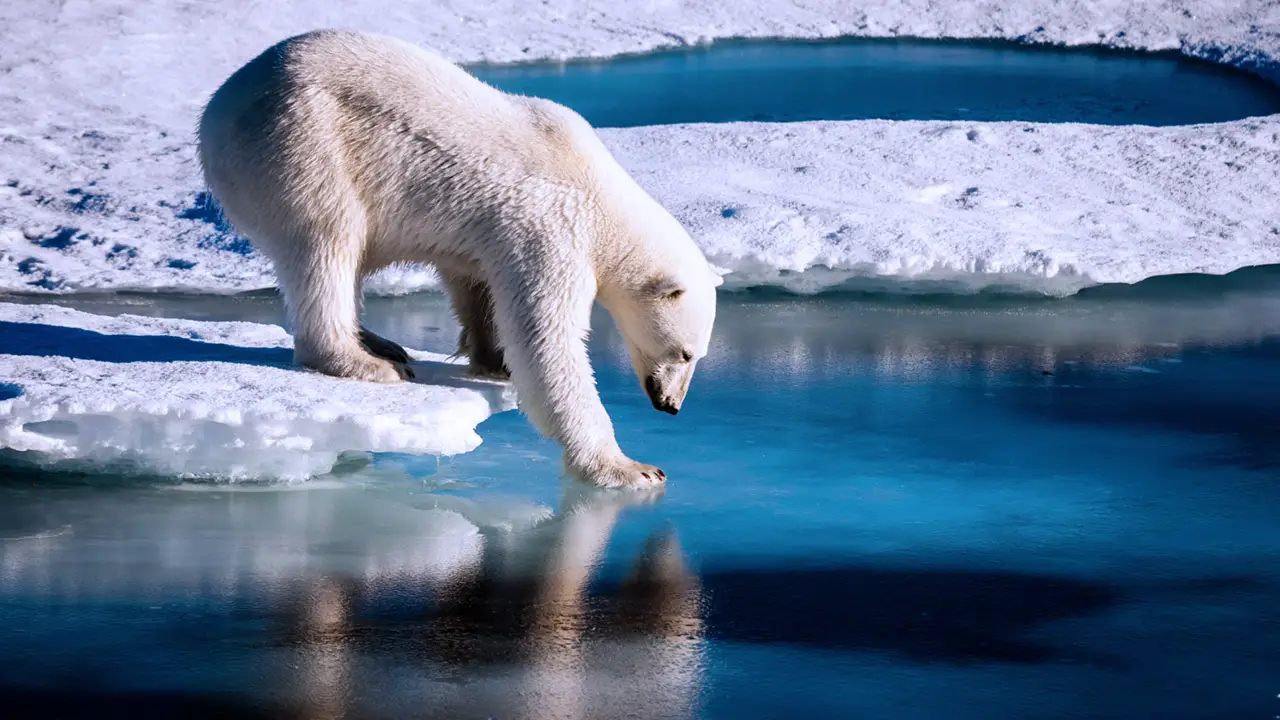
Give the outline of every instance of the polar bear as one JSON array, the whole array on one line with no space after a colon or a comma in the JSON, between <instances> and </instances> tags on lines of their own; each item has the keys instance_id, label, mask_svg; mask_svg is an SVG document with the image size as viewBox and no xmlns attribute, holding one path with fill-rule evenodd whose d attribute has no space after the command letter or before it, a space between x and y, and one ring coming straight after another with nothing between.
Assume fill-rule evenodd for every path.
<instances>
[{"instance_id":1,"label":"polar bear","mask_svg":"<svg viewBox=\"0 0 1280 720\"><path fill-rule=\"evenodd\" d=\"M511 377L521 408L537 429L563 445L566 471L584 481L605 487L647 487L665 482L665 472L624 455L596 389L586 347L591 308L596 300L609 311L627 343L634 371L655 408L675 415L682 405L697 363L708 351L720 280L683 227L624 171L580 115L551 101L502 93L430 50L391 37L324 29L283 40L237 70L212 96L199 119L199 156L207 185L231 223L271 260L289 311L295 342L295 363L332 376L393 383L411 376L403 348L360 327L361 278L394 263L427 263L438 269L462 328L458 345L476 375Z\"/></svg>"}]
</instances>

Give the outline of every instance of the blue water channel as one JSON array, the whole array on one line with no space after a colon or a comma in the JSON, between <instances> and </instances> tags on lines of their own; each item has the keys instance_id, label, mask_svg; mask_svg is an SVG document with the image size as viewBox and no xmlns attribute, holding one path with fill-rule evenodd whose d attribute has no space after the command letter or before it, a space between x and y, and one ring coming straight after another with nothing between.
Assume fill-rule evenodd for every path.
<instances>
[{"instance_id":1,"label":"blue water channel","mask_svg":"<svg viewBox=\"0 0 1280 720\"><path fill-rule=\"evenodd\" d=\"M831 41L767 41L733 42L605 60L472 66L473 73L504 90L550 98L572 107L598 127L618 127L697 122L840 120L870 119L1065 122L1107 124L1182 125L1225 121L1280 112L1280 87L1247 72L1174 54L1018 45L1010 43L845 38Z\"/></svg>"}]
</instances>

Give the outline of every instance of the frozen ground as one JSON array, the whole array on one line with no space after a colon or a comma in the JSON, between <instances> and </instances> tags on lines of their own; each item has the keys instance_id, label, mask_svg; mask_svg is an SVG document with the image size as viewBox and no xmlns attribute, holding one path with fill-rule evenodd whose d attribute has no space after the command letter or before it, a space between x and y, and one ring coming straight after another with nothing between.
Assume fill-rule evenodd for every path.
<instances>
[{"instance_id":1,"label":"frozen ground","mask_svg":"<svg viewBox=\"0 0 1280 720\"><path fill-rule=\"evenodd\" d=\"M432 353L415 353L417 374L420 384L389 386L334 379L292 368L291 339L280 326L240 322L203 322L89 314L53 306L0 304L0 415L0 448L6 459L46 466L110 468L153 475L247 479L304 479L329 472L343 451L398 452L449 455L471 451L482 442L474 428L492 413L514 407L506 385L467 380L460 366Z\"/></svg>"},{"instance_id":2,"label":"frozen ground","mask_svg":"<svg viewBox=\"0 0 1280 720\"><path fill-rule=\"evenodd\" d=\"M190 139L200 104L226 75L274 40L320 26L343 26L391 33L440 48L458 61L497 61L613 54L734 37L904 36L1019 39L1024 41L1177 50L1250 69L1273 80L1280 79L1280 7L1265 0L1226 2L884 2L654 2L626 5L560 0L531 5L509 1L397 3L195 3L14 0L0 9L0 144L5 160L0 181L0 288L32 292L165 287L222 292L270 286L270 268L245 242L226 231L202 194ZM773 126L666 127L608 131L605 139L645 186L665 201L729 275L729 286L774 282L801 291L825 288L857 275L947 280L951 289L1013 284L1062 293L1093 282L1131 282L1157 274L1224 271L1247 265L1280 262L1280 234L1265 202L1280 186L1280 119L1269 117L1219 125L1163 129L1008 124L847 122ZM405 292L435 285L432 272L415 269L383 276L370 285L375 292Z\"/></svg>"}]
</instances>

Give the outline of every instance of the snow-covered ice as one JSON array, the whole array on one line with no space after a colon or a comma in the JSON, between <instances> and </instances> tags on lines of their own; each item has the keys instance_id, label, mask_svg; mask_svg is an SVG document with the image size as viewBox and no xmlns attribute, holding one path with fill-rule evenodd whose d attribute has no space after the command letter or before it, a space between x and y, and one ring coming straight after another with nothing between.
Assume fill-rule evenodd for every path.
<instances>
[{"instance_id":1,"label":"snow-covered ice","mask_svg":"<svg viewBox=\"0 0 1280 720\"><path fill-rule=\"evenodd\" d=\"M756 125L711 124L604 131L614 151L661 202L674 209L716 265L729 271L726 286L777 285L802 293L823 290L855 278L895 277L900 286L953 292L1000 284L1064 295L1096 282L1133 282L1149 276L1191 272L1221 274L1249 265L1280 262L1280 223L1269 200L1280 190L1280 119L1267 118L1225 124L1167 128L1011 123L892 122L882 121Z\"/></svg>"},{"instance_id":2,"label":"snow-covered ice","mask_svg":"<svg viewBox=\"0 0 1280 720\"><path fill-rule=\"evenodd\" d=\"M203 322L130 316L107 317L48 305L0 304L0 452L10 460L64 468L103 469L192 478L298 480L328 472L344 451L358 451L450 455L467 452L481 444L475 428L492 413L514 408L514 395L508 384L469 379L462 365L435 354L413 351L417 382L391 386L330 378L293 367L290 336L279 326L240 322Z\"/></svg>"},{"instance_id":3,"label":"snow-covered ice","mask_svg":"<svg viewBox=\"0 0 1280 720\"><path fill-rule=\"evenodd\" d=\"M69 0L60 4L15 0L0 7L0 172L0 288L33 292L141 288L234 292L273 285L269 264L223 226L204 194L194 158L191 135L201 103L228 74L272 42L305 29L338 26L390 33L439 48L457 61L505 61L608 55L736 37L812 38L841 36L1003 38L1029 42L1171 50L1235 65L1280 82L1280 6L1269 0L1073 0L842 3L834 0L607 3L579 0L392 3L388 1L178 4L149 0ZM996 284L1063 293L1094 282L1132 282L1163 273L1222 272L1249 265L1280 262L1280 236L1268 201L1280 192L1280 119L1274 116L1214 125L1168 128L970 123L859 122L641 128L604 132L606 141L644 185L668 205L728 276L728 287L774 283L802 291L826 288L858 275L947 280L954 290ZM413 267L386 273L369 284L372 292L404 292L435 286L434 272Z\"/></svg>"}]
</instances>

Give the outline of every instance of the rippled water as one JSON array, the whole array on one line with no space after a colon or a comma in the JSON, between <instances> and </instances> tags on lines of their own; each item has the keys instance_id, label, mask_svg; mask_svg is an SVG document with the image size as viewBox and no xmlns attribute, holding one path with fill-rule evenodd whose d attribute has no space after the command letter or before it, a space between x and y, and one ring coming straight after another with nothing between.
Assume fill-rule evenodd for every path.
<instances>
[{"instance_id":1,"label":"rippled water","mask_svg":"<svg viewBox=\"0 0 1280 720\"><path fill-rule=\"evenodd\" d=\"M1280 581L1280 289L1266 276L1254 287L1062 300L725 299L714 343L679 417L653 412L629 372L616 335L603 317L592 345L601 389L626 450L667 470L672 480L661 496L597 494L560 482L555 448L512 412L482 424L483 447L454 459L352 456L346 469L307 488L180 486L168 482L8 473L0 488L0 691L23 717L226 711L242 716L455 717L663 717L1264 717L1279 711L1280 648L1274 641ZM455 335L446 305L434 297L372 300L369 324L405 344L443 350ZM117 298L72 300L86 309L275 321L276 300ZM458 516L483 527L480 534L459 533Z\"/></svg>"}]
</instances>

